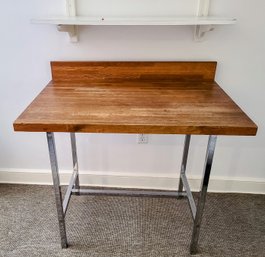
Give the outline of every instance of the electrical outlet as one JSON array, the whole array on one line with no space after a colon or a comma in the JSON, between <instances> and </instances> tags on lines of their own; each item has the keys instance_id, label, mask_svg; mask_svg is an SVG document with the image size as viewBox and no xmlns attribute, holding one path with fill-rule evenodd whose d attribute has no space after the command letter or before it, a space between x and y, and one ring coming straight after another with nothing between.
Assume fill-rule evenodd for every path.
<instances>
[{"instance_id":1,"label":"electrical outlet","mask_svg":"<svg viewBox=\"0 0 265 257\"><path fill-rule=\"evenodd\" d=\"M147 144L148 142L148 135L146 134L138 134L138 136L137 140L138 144Z\"/></svg>"}]
</instances>

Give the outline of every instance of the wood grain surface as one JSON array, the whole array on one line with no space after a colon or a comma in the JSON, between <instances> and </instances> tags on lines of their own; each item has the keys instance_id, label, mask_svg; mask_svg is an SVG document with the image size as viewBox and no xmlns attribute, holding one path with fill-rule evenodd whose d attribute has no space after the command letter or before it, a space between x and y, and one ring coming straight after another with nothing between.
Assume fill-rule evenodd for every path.
<instances>
[{"instance_id":1,"label":"wood grain surface","mask_svg":"<svg viewBox=\"0 0 265 257\"><path fill-rule=\"evenodd\" d=\"M103 133L140 133L163 134L238 135L256 135L257 127L251 120L214 81L216 63L173 63L126 63L106 62L102 63L52 62L53 79L13 124L16 131L49 132L80 132Z\"/></svg>"},{"instance_id":2,"label":"wood grain surface","mask_svg":"<svg viewBox=\"0 0 265 257\"><path fill-rule=\"evenodd\" d=\"M213 81L214 79L216 67L216 62L51 62L52 72L52 78L54 82L69 82L73 83L78 82L84 83L97 82L123 82L128 81L167 82L187 80L193 81L196 80L206 80Z\"/></svg>"}]
</instances>

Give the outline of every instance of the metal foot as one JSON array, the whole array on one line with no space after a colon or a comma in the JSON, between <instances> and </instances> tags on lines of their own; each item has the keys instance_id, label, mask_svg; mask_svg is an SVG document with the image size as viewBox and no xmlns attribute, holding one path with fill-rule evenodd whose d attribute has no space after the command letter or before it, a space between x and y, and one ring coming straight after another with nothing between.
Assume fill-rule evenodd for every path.
<instances>
[{"instance_id":1,"label":"metal foot","mask_svg":"<svg viewBox=\"0 0 265 257\"><path fill-rule=\"evenodd\" d=\"M185 136L184 147L182 160L181 169L180 175L179 182L178 192L183 192L183 183L181 174L185 174L186 170L187 161L188 157L189 147L190 143L191 135L187 135ZM180 196L177 198L181 198L184 196Z\"/></svg>"},{"instance_id":2,"label":"metal foot","mask_svg":"<svg viewBox=\"0 0 265 257\"><path fill-rule=\"evenodd\" d=\"M214 153L216 142L217 136L209 136L208 146L207 147L206 158L205 162L203 179L202 181L200 193L197 205L197 209L195 218L194 223L192 237L190 248L190 253L192 254L196 254L197 252L200 229L206 198L211 169L213 160Z\"/></svg>"},{"instance_id":3,"label":"metal foot","mask_svg":"<svg viewBox=\"0 0 265 257\"><path fill-rule=\"evenodd\" d=\"M56 152L54 137L54 134L51 132L47 132L47 137L49 153L50 160L52 173L53 182L55 195L56 204L58 217L60 234L61 240L61 247L63 248L67 248L67 241L65 223L65 214L64 216L62 197L61 191L60 180L58 170L58 166Z\"/></svg>"}]
</instances>

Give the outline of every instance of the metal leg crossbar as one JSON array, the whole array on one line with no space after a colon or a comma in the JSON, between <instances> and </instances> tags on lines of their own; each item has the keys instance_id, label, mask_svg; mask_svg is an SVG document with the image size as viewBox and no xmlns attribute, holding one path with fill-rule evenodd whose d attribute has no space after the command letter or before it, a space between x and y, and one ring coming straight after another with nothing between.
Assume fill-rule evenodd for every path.
<instances>
[{"instance_id":1,"label":"metal leg crossbar","mask_svg":"<svg viewBox=\"0 0 265 257\"><path fill-rule=\"evenodd\" d=\"M209 136L209 139L206 153L206 157L203 176L198 201L196 206L192 193L190 189L186 175L186 169L191 135L186 135L185 138L183 154L180 175L178 191L165 191L143 190L128 190L106 189L85 189L80 187L79 180L78 165L75 134L70 132L73 164L73 172L63 201L62 198L58 167L55 144L54 135L52 132L47 132L47 137L49 152L52 173L55 195L59 224L60 235L61 237L61 244L62 248L67 248L67 241L65 225L65 217L70 199L72 194L79 195L98 195L102 194L113 195L147 196L159 196L176 197L178 198L186 196L188 201L194 223L193 228L192 237L190 245L190 254L196 254L198 250L198 245L199 235L208 186L212 164L216 142L217 136Z\"/></svg>"}]
</instances>

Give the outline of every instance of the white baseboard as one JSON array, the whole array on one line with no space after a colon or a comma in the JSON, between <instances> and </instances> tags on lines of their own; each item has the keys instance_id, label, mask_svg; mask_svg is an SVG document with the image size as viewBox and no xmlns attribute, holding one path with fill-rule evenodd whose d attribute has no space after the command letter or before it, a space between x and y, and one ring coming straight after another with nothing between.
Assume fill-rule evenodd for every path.
<instances>
[{"instance_id":1,"label":"white baseboard","mask_svg":"<svg viewBox=\"0 0 265 257\"><path fill-rule=\"evenodd\" d=\"M176 190L178 185L178 177L172 176L172 174L165 174L157 176L149 174L117 173L118 172L80 172L80 180L82 185L91 186L116 187L127 188L155 189L168 190ZM244 193L265 194L265 180L254 180L250 178L242 178L216 177L212 176L210 180L209 189L210 192L231 192ZM40 170L6 169L4 170L0 170L0 183L25 184L29 184L52 185L51 171L47 170ZM192 191L198 191L201 183L201 178L197 176L188 176L189 181ZM60 171L61 184L66 185L70 179L71 173L70 171Z\"/></svg>"}]
</instances>

